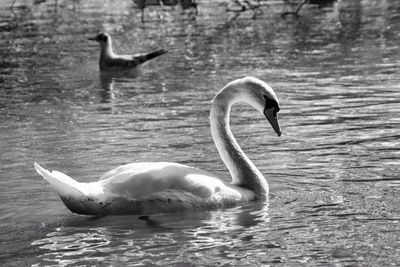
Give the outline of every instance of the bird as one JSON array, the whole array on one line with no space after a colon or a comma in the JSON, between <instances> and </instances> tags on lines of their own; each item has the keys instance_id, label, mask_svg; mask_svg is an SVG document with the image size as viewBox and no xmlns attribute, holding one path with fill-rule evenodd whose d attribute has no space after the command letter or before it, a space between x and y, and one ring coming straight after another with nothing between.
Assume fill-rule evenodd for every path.
<instances>
[{"instance_id":1,"label":"bird","mask_svg":"<svg viewBox=\"0 0 400 267\"><path fill-rule=\"evenodd\" d=\"M99 65L100 71L104 72L127 73L137 73L138 67L147 61L164 54L169 51L162 49L152 52L144 54L132 55L118 55L114 53L112 46L112 40L111 36L107 33L99 33L97 36L89 38L88 39L99 43L101 49L100 54Z\"/></svg>"},{"instance_id":2,"label":"bird","mask_svg":"<svg viewBox=\"0 0 400 267\"><path fill-rule=\"evenodd\" d=\"M42 176L58 194L67 208L74 213L86 215L150 215L148 214L227 208L268 198L269 191L268 182L239 146L230 129L229 123L231 107L237 102L247 103L264 115L278 136L282 134L277 114L280 110L278 99L272 88L258 78L248 76L230 82L217 93L212 102L210 114L210 122L211 134L220 157L225 164L231 176L231 182L226 182L210 172L197 168L173 162L136 162L120 166L102 175L98 181L85 183L79 182L62 172L48 170L35 162L34 166L38 174Z\"/></svg>"}]
</instances>

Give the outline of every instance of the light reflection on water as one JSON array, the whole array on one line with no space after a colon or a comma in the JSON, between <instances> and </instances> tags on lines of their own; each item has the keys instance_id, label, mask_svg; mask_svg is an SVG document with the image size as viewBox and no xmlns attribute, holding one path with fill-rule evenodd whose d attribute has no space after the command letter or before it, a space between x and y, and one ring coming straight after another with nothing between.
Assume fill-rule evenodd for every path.
<instances>
[{"instance_id":1,"label":"light reflection on water","mask_svg":"<svg viewBox=\"0 0 400 267\"><path fill-rule=\"evenodd\" d=\"M140 15L131 2L122 0L115 3L89 1L26 3L17 1L11 13L7 2L0 6L0 30L4 37L0 42L0 163L0 187L2 191L0 205L0 261L5 265L119 265L232 265L361 265L382 266L399 263L398 241L399 231L399 141L400 86L399 71L400 7L398 1L340 1L326 7L305 7L300 18L282 19L278 14L289 7L275 0L260 19L252 20L250 14L244 14L235 19L226 10L222 0L214 4L201 2L199 13L195 20L188 20L182 15L154 10L146 13L150 21L140 24ZM32 162L37 161L76 177L81 181L91 181L118 165L135 161L174 161L213 171L228 180L228 174L218 156L210 135L208 118L211 99L217 90L233 79L251 74L267 81L276 91L281 103L280 119L284 135L277 139L264 120L250 108L239 105L233 109L232 128L242 147L269 180L271 195L268 203L258 203L226 210L152 216L148 222L132 216L93 218L76 216L68 212L54 192L34 172ZM87 41L86 37L105 30L113 35L116 52L145 52L160 48L168 49L169 53L147 64L139 77L110 77L98 75L98 46Z\"/></svg>"},{"instance_id":2,"label":"light reflection on water","mask_svg":"<svg viewBox=\"0 0 400 267\"><path fill-rule=\"evenodd\" d=\"M227 259L220 259L220 264L239 263L245 257L256 256L257 251L248 251L242 248L242 242L258 244L265 248L278 248L280 244L272 244L258 235L262 232L269 229L268 205L259 204L257 205L220 211L210 211L180 214L168 214L155 216L149 221L144 222L135 217L130 216L118 217L108 217L93 219L76 218L65 221L66 225L56 228L54 232L47 233L46 238L34 241L33 245L49 252L41 256L42 260L61 264L74 263L77 256L92 255L84 259L89 262L117 262L125 265L132 261L132 257L138 259L134 264L158 263L162 265L169 264L210 264L213 256L223 256ZM245 229L255 229L250 232L242 231ZM233 248L238 249L237 253L229 250ZM180 246L179 242L185 242L186 246ZM250 261L246 260L243 264Z\"/></svg>"}]
</instances>

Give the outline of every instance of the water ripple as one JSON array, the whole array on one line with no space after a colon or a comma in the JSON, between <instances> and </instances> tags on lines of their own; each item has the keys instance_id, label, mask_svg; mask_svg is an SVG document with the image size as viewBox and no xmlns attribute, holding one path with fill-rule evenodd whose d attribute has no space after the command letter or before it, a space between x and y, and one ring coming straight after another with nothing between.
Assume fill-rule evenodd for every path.
<instances>
[{"instance_id":1,"label":"water ripple","mask_svg":"<svg viewBox=\"0 0 400 267\"><path fill-rule=\"evenodd\" d=\"M146 23L139 22L141 14L131 0L103 1L7 1L0 3L0 31L4 37L0 41L0 155L1 221L0 260L3 265L66 266L71 265L96 265L147 266L151 265L204 266L228 266L371 265L378 266L399 265L400 256L396 245L399 237L398 208L400 150L398 145L399 111L399 6L397 1L336 1L328 6L306 5L301 9L301 16L282 19L279 13L292 7L281 1L270 1L258 19L251 19L251 11L236 16L226 11L227 1L201 1L195 20L186 20L179 10L150 7L145 9ZM36 176L31 162L36 161L69 174L81 181L92 181L108 170L124 163L142 161L174 161L209 170L229 181L229 174L219 157L210 134L209 117L210 101L217 90L233 79L251 74L267 81L276 92L281 106L279 117L284 134L278 139L263 116L249 107L237 105L232 110L232 130L243 149L269 181L271 195L268 201L225 210L178 214L160 214L143 221L134 216L93 218L71 215L47 184ZM142 75L135 78L109 77L98 73L98 44L87 42L87 37L100 31L111 32L117 52L139 53L161 48L168 48L170 53L145 65Z\"/></svg>"}]
</instances>

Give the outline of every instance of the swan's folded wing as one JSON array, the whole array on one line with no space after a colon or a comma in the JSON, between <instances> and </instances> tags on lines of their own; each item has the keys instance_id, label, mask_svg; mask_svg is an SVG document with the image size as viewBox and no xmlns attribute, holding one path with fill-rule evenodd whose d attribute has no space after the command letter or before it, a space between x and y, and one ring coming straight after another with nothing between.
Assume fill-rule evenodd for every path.
<instances>
[{"instance_id":1,"label":"swan's folded wing","mask_svg":"<svg viewBox=\"0 0 400 267\"><path fill-rule=\"evenodd\" d=\"M142 168L141 164L134 163L130 163L130 164L123 165L111 170L107 172L98 179L100 180L104 180L117 176L121 173L126 172L124 171L130 170L134 173L136 172L140 172L140 171Z\"/></svg>"},{"instance_id":2,"label":"swan's folded wing","mask_svg":"<svg viewBox=\"0 0 400 267\"><path fill-rule=\"evenodd\" d=\"M154 171L162 171L163 175L169 174L173 175L174 174L179 174L179 176L195 173L196 174L203 174L208 176L215 177L213 174L207 171L176 163L168 162L139 162L135 163L131 163L120 166L114 169L109 171L100 177L99 180L104 180L117 177L116 176L124 175L128 172L133 175L136 174L149 172Z\"/></svg>"},{"instance_id":3,"label":"swan's folded wing","mask_svg":"<svg viewBox=\"0 0 400 267\"><path fill-rule=\"evenodd\" d=\"M165 190L181 190L189 192L203 198L209 197L215 191L224 186L224 183L207 172L202 170L179 164L173 163L158 162L156 163L133 163L121 166L107 173L100 178L100 182L103 184L104 190L112 194L122 195L138 199L146 197L157 192L161 192Z\"/></svg>"}]
</instances>

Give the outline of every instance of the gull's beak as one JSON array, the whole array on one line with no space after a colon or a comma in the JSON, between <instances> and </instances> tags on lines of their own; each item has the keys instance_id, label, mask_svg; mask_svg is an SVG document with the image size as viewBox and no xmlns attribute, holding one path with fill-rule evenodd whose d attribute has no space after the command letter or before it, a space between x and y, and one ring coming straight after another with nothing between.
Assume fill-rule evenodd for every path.
<instances>
[{"instance_id":1,"label":"gull's beak","mask_svg":"<svg viewBox=\"0 0 400 267\"><path fill-rule=\"evenodd\" d=\"M90 37L92 38L88 38L88 40L95 41L97 41L97 37Z\"/></svg>"},{"instance_id":2,"label":"gull's beak","mask_svg":"<svg viewBox=\"0 0 400 267\"><path fill-rule=\"evenodd\" d=\"M264 110L264 114L268 120L275 132L277 133L278 137L281 136L282 133L280 127L278 119L277 114L275 111L275 108L269 108Z\"/></svg>"}]
</instances>

